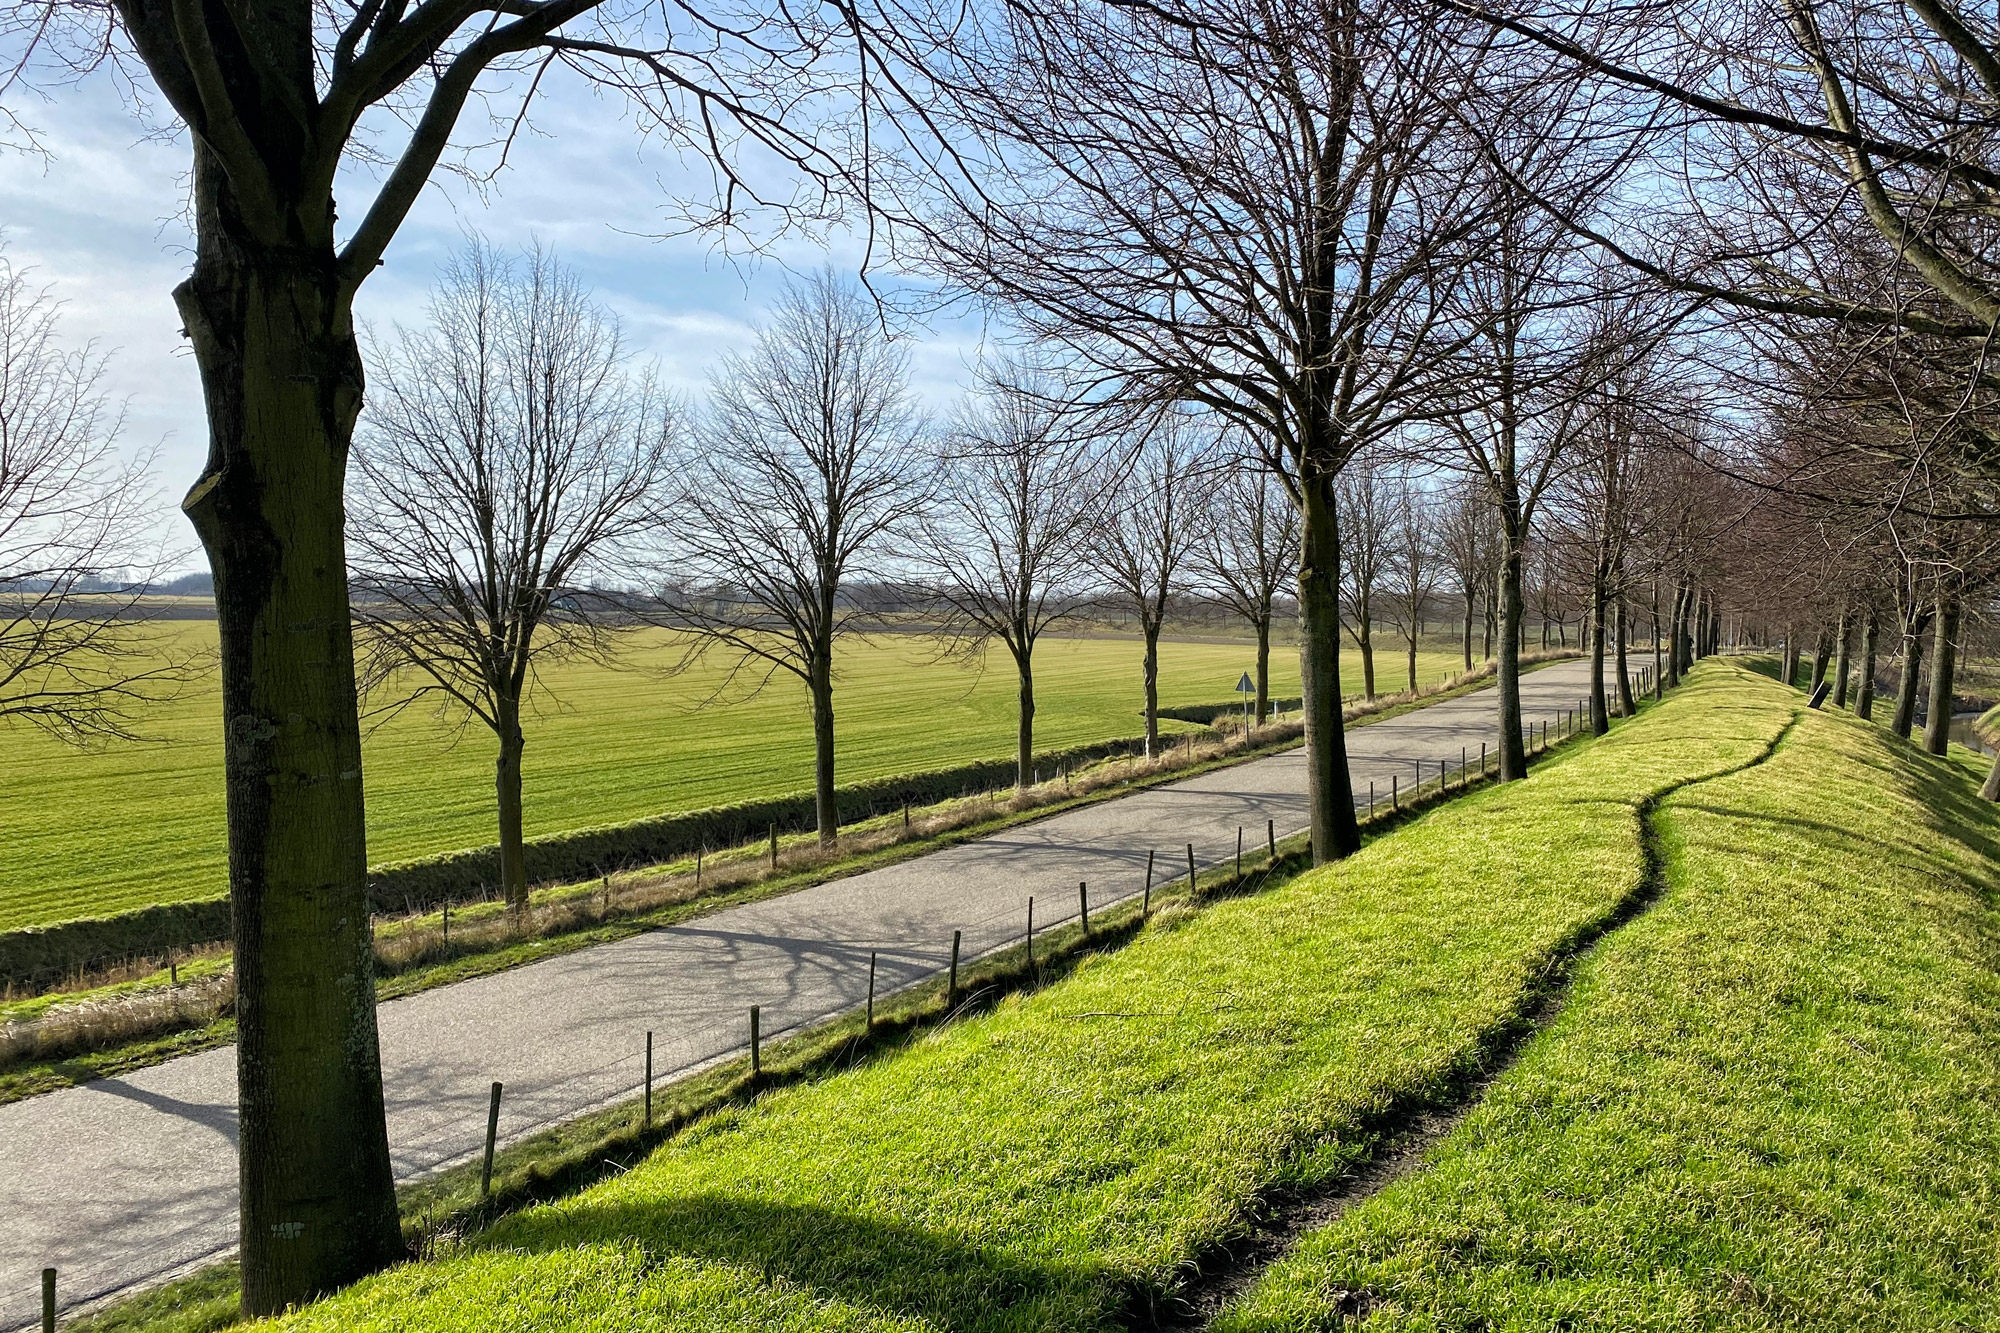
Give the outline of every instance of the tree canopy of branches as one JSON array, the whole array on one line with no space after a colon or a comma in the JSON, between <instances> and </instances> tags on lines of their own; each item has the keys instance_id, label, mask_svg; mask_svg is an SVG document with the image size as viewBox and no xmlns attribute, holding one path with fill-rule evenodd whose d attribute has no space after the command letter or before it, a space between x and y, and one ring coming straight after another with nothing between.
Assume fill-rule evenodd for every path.
<instances>
[{"instance_id":1,"label":"tree canopy of branches","mask_svg":"<svg viewBox=\"0 0 2000 1333\"><path fill-rule=\"evenodd\" d=\"M816 813L820 842L830 848L836 839L834 688L837 643L858 628L858 610L842 598L843 584L873 567L926 504L929 469L924 426L909 394L907 352L884 334L876 310L852 284L825 272L788 286L747 355L727 354L712 379L710 408L695 431L695 455L677 499L659 514L659 528L676 579L663 598L674 621L697 636L697 651L723 650L765 682L778 670L798 677L808 692L815 743Z\"/></svg>"},{"instance_id":2,"label":"tree canopy of branches","mask_svg":"<svg viewBox=\"0 0 2000 1333\"><path fill-rule=\"evenodd\" d=\"M960 652L981 652L995 640L1004 646L1016 670L1018 684L1017 785L1024 789L1034 782L1034 650L1042 635L1089 607L1097 564L1096 538L1114 471L1091 435L1079 431L1059 381L1021 365L1003 365L987 376L982 394L963 409L941 444L938 489L915 523L914 578L932 602L946 610L942 627Z\"/></svg>"},{"instance_id":3,"label":"tree canopy of branches","mask_svg":"<svg viewBox=\"0 0 2000 1333\"><path fill-rule=\"evenodd\" d=\"M202 661L148 630L138 599L149 577L149 528L158 516L157 498L146 474L146 459L120 460L114 447L120 424L101 387L106 360L89 349L63 347L54 300L0 255L0 719L32 726L74 745L110 738L133 739L139 714L176 691Z\"/></svg>"},{"instance_id":4,"label":"tree canopy of branches","mask_svg":"<svg viewBox=\"0 0 2000 1333\"><path fill-rule=\"evenodd\" d=\"M1140 434L1135 446L1122 461L1095 542L1099 575L1110 588L1109 600L1135 613L1142 634L1142 681L1146 755L1158 753L1158 677L1159 641L1168 612L1187 585L1199 514L1199 491L1206 459L1201 425L1182 412L1169 410L1133 426Z\"/></svg>"},{"instance_id":5,"label":"tree canopy of branches","mask_svg":"<svg viewBox=\"0 0 2000 1333\"><path fill-rule=\"evenodd\" d=\"M1322 860L1359 847L1341 720L1339 538L1332 485L1349 458L1416 408L1442 326L1452 266L1478 247L1485 212L1462 187L1477 151L1451 110L1479 80L1438 35L1436 17L1403 6L1331 0L1279 5L1247 0L1176 0L1137 8L1059 1L957 14L902 6L868 35L928 117L898 120L922 156L932 134L946 139L911 176L894 224L931 271L1007 310L1033 334L1064 344L1132 399L1195 404L1240 429L1301 510L1299 587L1312 846Z\"/></svg>"},{"instance_id":6,"label":"tree canopy of branches","mask_svg":"<svg viewBox=\"0 0 2000 1333\"><path fill-rule=\"evenodd\" d=\"M0 0L0 30L12 44L0 97L112 62L153 89L192 142L193 269L174 293L201 380L209 427L209 459L182 504L210 557L219 622L238 1026L241 1288L245 1314L273 1314L402 1255L383 1115L367 900L361 749L343 538L343 481L364 384L353 302L437 168L458 163L482 177L498 167L545 78L578 72L626 96L644 130L717 165L719 197L696 221L727 221L758 196L728 164L742 150L787 161L803 173L799 195L768 201L808 209L838 167L819 146L841 140L786 125L822 106L803 95L852 80L851 66L823 59L829 35L795 14L750 3L611 5L602 0L335 0L328 4L190 6L182 0ZM466 136L495 154L482 162L452 149L465 110L497 98L495 122Z\"/></svg>"},{"instance_id":7,"label":"tree canopy of branches","mask_svg":"<svg viewBox=\"0 0 2000 1333\"><path fill-rule=\"evenodd\" d=\"M1196 558L1210 597L1250 625L1256 639L1254 719L1260 726L1270 713L1269 668L1271 637L1278 598L1295 583L1299 543L1298 512L1277 477L1256 457L1237 457L1221 468L1208 490L1199 528Z\"/></svg>"},{"instance_id":8,"label":"tree canopy of branches","mask_svg":"<svg viewBox=\"0 0 2000 1333\"><path fill-rule=\"evenodd\" d=\"M617 322L548 254L535 251L514 262L477 243L449 263L430 302L428 328L398 330L376 356L377 389L356 441L357 496L348 525L365 684L397 692L400 703L434 700L442 713L486 725L499 742L495 776L502 893L512 910L527 904L522 798L523 714L544 667L563 660L609 658L619 628L634 623L615 599L593 591L590 582L647 525L654 490L669 477L672 419L645 378L633 374Z\"/></svg>"}]
</instances>

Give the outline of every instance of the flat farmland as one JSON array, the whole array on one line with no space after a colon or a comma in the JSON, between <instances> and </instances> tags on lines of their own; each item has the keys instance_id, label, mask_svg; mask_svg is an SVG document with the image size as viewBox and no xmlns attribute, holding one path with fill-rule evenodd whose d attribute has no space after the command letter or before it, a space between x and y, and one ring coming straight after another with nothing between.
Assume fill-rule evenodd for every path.
<instances>
[{"instance_id":1,"label":"flat farmland","mask_svg":"<svg viewBox=\"0 0 2000 1333\"><path fill-rule=\"evenodd\" d=\"M0 930L111 913L149 904L216 896L225 890L225 856L218 689L208 678L140 719L148 740L77 751L18 726L5 729L0 797L9 836L0 841ZM726 684L722 660L671 675L680 650L666 632L648 632L612 667L578 664L558 667L527 730L525 818L531 836L810 788L812 735L803 690L787 675L753 696ZM937 659L934 640L891 634L850 646L837 684L838 780L844 783L1012 754L1015 696L1011 667L998 656L980 670ZM375 723L364 744L372 864L492 842L491 734L477 727L458 732L418 705ZM1139 644L1123 638L1046 639L1037 652L1038 750L1140 733ZM1162 706L1223 702L1254 657L1251 645L1206 640L1162 645ZM1273 651L1273 693L1297 694L1296 653L1283 647ZM162 629L188 643L214 645L213 623L186 621ZM1457 665L1453 652L1421 653L1421 677L1429 682ZM1381 655L1378 678L1385 690L1402 684L1402 658ZM1358 664L1350 648L1344 670L1350 691L1358 687Z\"/></svg>"}]
</instances>

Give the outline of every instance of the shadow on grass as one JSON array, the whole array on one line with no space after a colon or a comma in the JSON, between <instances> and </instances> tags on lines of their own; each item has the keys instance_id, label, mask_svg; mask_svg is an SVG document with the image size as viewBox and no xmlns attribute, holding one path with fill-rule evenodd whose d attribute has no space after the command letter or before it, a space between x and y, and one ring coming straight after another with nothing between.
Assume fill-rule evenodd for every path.
<instances>
[{"instance_id":1,"label":"shadow on grass","mask_svg":"<svg viewBox=\"0 0 2000 1333\"><path fill-rule=\"evenodd\" d=\"M1096 1270L1080 1266L1027 1261L998 1247L977 1245L957 1235L826 1207L737 1196L709 1194L639 1203L627 1201L571 1206L552 1216L530 1215L492 1235L492 1241L509 1249L545 1253L594 1244L637 1244L654 1263L678 1257L761 1272L766 1283L779 1278L813 1291L820 1298L926 1321L951 1329L1006 1325L1030 1327L1072 1322L1089 1307L1115 1303L1115 1286Z\"/></svg>"}]
</instances>

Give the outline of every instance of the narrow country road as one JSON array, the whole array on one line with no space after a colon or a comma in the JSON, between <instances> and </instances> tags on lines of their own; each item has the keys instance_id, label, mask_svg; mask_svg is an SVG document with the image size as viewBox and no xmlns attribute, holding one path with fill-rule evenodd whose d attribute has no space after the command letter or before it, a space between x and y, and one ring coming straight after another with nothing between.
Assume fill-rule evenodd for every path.
<instances>
[{"instance_id":1,"label":"narrow country road","mask_svg":"<svg viewBox=\"0 0 2000 1333\"><path fill-rule=\"evenodd\" d=\"M482 1144L489 1083L506 1083L499 1130L503 1141L633 1094L642 1081L644 1032L655 1031L657 1073L667 1079L743 1049L750 1004L761 1005L764 1033L773 1036L856 1005L865 997L869 952L880 951L880 987L884 992L942 969L956 928L968 959L1018 940L1034 894L1038 928L1074 917L1078 881L1089 881L1093 906L1139 893L1149 848L1160 852L1160 880L1185 872L1186 843L1204 866L1233 856L1239 826L1249 847L1261 848L1267 818L1284 837L1304 827L1306 772L1297 750L1054 816L894 866L702 916L679 925L382 1005L380 1019L390 1141L399 1180L471 1158ZM0 1330L28 1326L39 1316L39 1270L55 1265L65 1309L229 1252L236 1242L235 1084L233 1047L0 1107ZM1372 781L1386 801L1392 776L1407 784L1423 759L1426 774L1495 738L1492 687L1348 733L1352 775L1363 802ZM1537 721L1559 717L1587 692L1588 663L1573 661L1523 677L1524 716Z\"/></svg>"}]
</instances>

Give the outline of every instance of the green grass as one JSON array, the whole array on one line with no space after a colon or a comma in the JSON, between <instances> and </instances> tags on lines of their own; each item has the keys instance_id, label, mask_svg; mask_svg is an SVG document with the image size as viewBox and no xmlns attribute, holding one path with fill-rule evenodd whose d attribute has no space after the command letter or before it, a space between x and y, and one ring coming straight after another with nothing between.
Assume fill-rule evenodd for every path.
<instances>
[{"instance_id":1,"label":"green grass","mask_svg":"<svg viewBox=\"0 0 2000 1333\"><path fill-rule=\"evenodd\" d=\"M0 845L0 930L221 894L225 862L218 693L211 678L141 719L151 742L77 752L18 726L5 731L0 798L10 834ZM529 836L811 788L811 727L802 692L785 677L751 700L738 693L703 708L725 676L718 663L677 677L664 674L678 655L661 634L642 639L620 669L575 665L550 672L552 699L527 726L526 819ZM982 672L935 660L929 639L887 636L846 649L837 686L838 777L846 782L1011 754L1015 684L998 662ZM418 709L376 728L365 744L370 860L383 862L492 842L492 746L484 730L455 733ZM1139 646L1127 641L1050 639L1038 653L1038 746L1051 748L1140 733ZM1168 643L1162 650L1161 703L1186 705L1224 701L1253 656L1248 644ZM1296 656L1273 653L1274 692L1297 694ZM213 624L183 621L162 630L191 643L213 645ZM1435 652L1422 659L1433 681L1453 660Z\"/></svg>"},{"instance_id":2,"label":"green grass","mask_svg":"<svg viewBox=\"0 0 2000 1333\"><path fill-rule=\"evenodd\" d=\"M2000 997L1993 907L2000 885L2000 817L1973 795L1984 761L1964 750L1935 760L1845 715L1808 712L1765 764L1673 794L1658 812L1670 887L1654 908L1612 937L1585 964L1566 1010L1416 1173L1309 1238L1218 1326L1232 1333L1337 1327L1358 1292L1370 1293L1369 1333L1480 1329L1989 1329L2000 1327ZM1777 686L1745 677L1744 697L1785 702Z\"/></svg>"},{"instance_id":3,"label":"green grass","mask_svg":"<svg viewBox=\"0 0 2000 1333\"><path fill-rule=\"evenodd\" d=\"M643 1328L1093 1329L1177 1286L1188 1264L1238 1233L1270 1189L1334 1179L1367 1150L1387 1117L1455 1094L1533 1008L1566 953L1640 889L1643 862L1634 811L1686 773L1724 770L1761 752L1784 721L1767 709L1716 707L1730 692L1698 685L1522 783L1475 792L1332 866L1261 896L1163 917L1121 952L1092 958L1059 983L937 1032L898 1055L708 1118L617 1179L505 1219L489 1232L367 1282L283 1321L289 1329Z\"/></svg>"}]
</instances>

